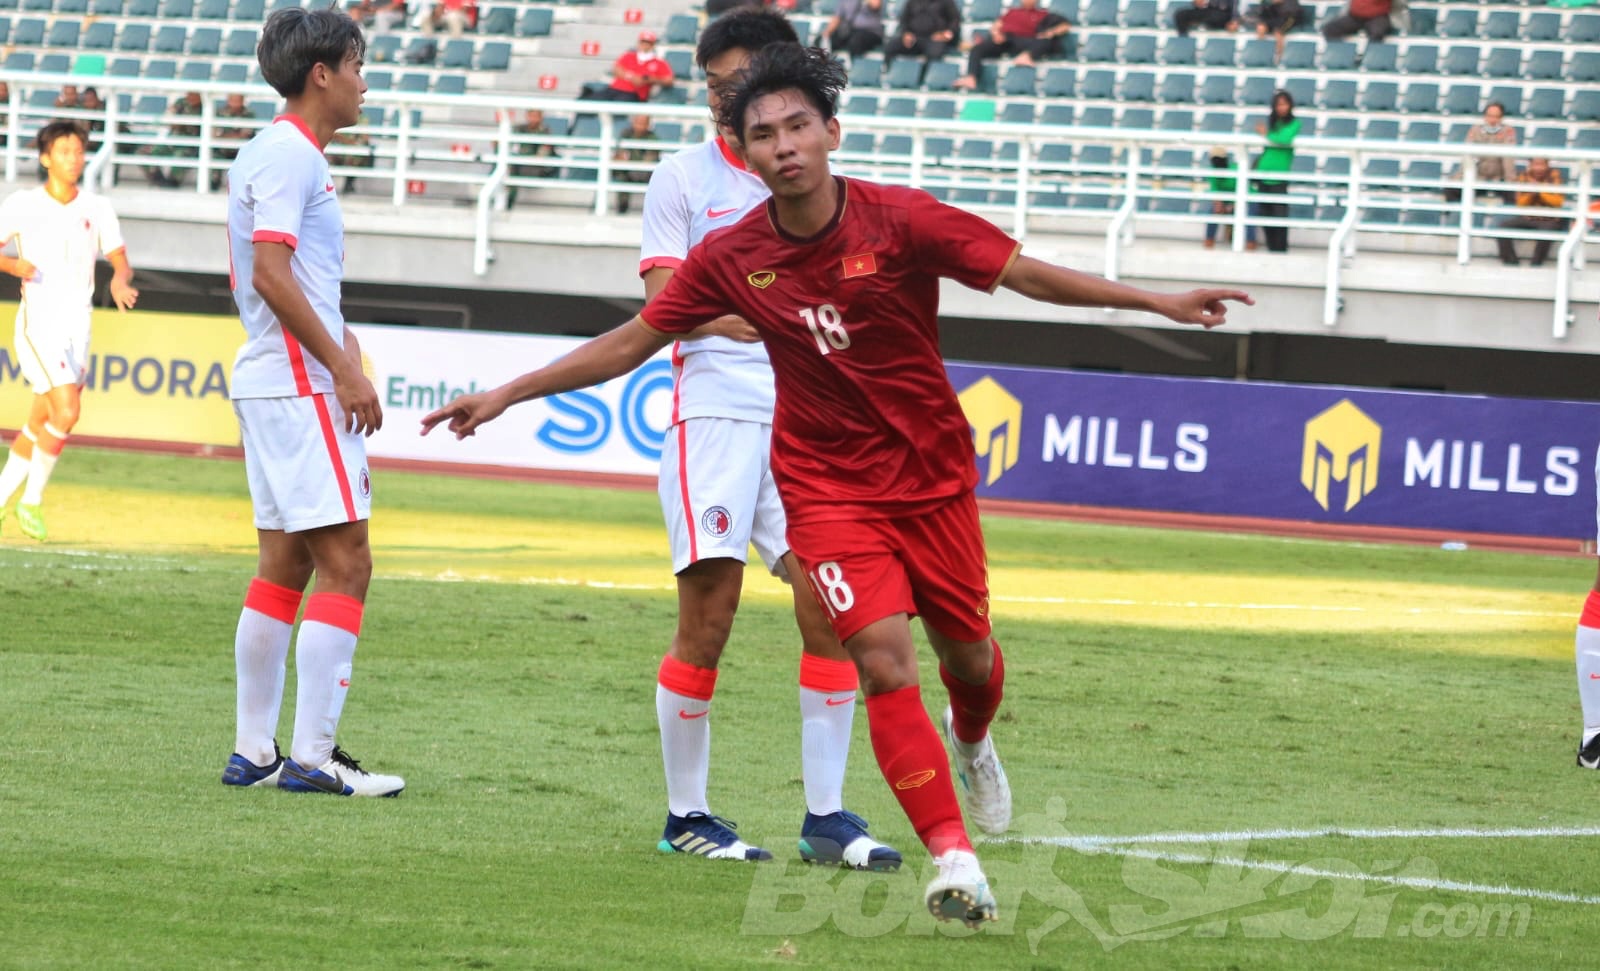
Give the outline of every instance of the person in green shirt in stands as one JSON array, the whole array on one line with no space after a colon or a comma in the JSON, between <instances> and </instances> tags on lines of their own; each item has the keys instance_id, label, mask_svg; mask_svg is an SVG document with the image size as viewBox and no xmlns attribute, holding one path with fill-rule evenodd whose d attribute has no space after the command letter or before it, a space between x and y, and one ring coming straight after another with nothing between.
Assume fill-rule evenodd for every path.
<instances>
[{"instance_id":1,"label":"person in green shirt in stands","mask_svg":"<svg viewBox=\"0 0 1600 971\"><path fill-rule=\"evenodd\" d=\"M1232 195L1236 189L1236 178L1222 173L1237 172L1237 166L1226 146L1215 146L1210 153L1210 165L1219 172L1207 179L1210 193ZM1235 208L1232 198L1216 198L1212 204L1212 213L1221 216L1234 214ZM1220 223L1206 223L1204 246L1209 249L1214 247ZM1253 250L1257 248L1255 226L1246 226L1246 249Z\"/></svg>"},{"instance_id":2,"label":"person in green shirt in stands","mask_svg":"<svg viewBox=\"0 0 1600 971\"><path fill-rule=\"evenodd\" d=\"M1257 133L1264 136L1268 144L1253 167L1260 173L1282 173L1291 170L1294 157L1293 143L1301 129L1301 121L1294 116L1294 100L1286 90L1279 90L1274 93L1271 112L1267 121L1256 126ZM1263 226L1268 251L1285 253L1288 248L1288 229L1283 226ZM1285 218L1288 213L1287 203L1257 203L1252 206L1252 214L1269 218ZM1287 194L1289 185L1282 180L1257 179L1254 187L1260 193Z\"/></svg>"}]
</instances>

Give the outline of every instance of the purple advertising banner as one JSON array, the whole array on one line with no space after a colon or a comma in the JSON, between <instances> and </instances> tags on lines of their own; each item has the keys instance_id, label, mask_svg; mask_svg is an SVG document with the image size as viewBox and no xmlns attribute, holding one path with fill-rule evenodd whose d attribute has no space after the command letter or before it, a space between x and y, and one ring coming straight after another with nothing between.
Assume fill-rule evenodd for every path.
<instances>
[{"instance_id":1,"label":"purple advertising banner","mask_svg":"<svg viewBox=\"0 0 1600 971\"><path fill-rule=\"evenodd\" d=\"M979 496L1142 509L1583 539L1596 534L1595 464L1600 435L1600 404L1326 387L1134 376L951 364L948 371L972 426L979 455Z\"/></svg>"}]
</instances>

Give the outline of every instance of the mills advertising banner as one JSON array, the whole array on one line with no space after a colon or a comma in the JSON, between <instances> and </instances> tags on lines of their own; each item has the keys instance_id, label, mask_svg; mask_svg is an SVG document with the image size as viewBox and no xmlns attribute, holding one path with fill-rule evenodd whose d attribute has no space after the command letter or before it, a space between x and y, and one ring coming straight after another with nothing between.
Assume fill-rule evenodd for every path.
<instances>
[{"instance_id":1,"label":"mills advertising banner","mask_svg":"<svg viewBox=\"0 0 1600 971\"><path fill-rule=\"evenodd\" d=\"M1354 524L1445 529L1582 539L1596 536L1595 466L1600 435L1600 404L1066 372L951 364L949 372L974 430L980 465L979 495L1001 498Z\"/></svg>"}]
</instances>

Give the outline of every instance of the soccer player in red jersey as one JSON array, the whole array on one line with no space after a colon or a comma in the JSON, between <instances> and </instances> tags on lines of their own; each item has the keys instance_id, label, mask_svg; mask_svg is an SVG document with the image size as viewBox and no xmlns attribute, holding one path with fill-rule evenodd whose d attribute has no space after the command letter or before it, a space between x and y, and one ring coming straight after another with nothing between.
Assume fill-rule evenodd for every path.
<instances>
[{"instance_id":1,"label":"soccer player in red jersey","mask_svg":"<svg viewBox=\"0 0 1600 971\"><path fill-rule=\"evenodd\" d=\"M873 748L884 776L938 867L925 898L934 916L975 926L995 918L995 904L967 833L943 745L922 703L909 618L921 616L950 698L944 720L972 822L994 834L1010 825L1010 792L987 731L1003 695L1004 662L990 631L985 553L974 494L978 470L971 432L946 374L937 340L938 279L945 276L986 292L1001 286L1051 304L1138 309L1209 328L1226 322L1226 300L1253 302L1240 290L1202 289L1174 295L1150 292L1021 256L1019 244L985 221L914 190L834 177L827 160L841 139L835 108L846 74L826 52L785 43L764 48L721 103L721 117L774 195L769 203L700 243L641 315L546 367L487 392L458 398L423 419L424 434L443 421L460 438L520 402L598 383L635 368L672 339L724 313L743 316L766 343L777 381L772 464L788 517L790 545L860 674Z\"/></svg>"}]
</instances>

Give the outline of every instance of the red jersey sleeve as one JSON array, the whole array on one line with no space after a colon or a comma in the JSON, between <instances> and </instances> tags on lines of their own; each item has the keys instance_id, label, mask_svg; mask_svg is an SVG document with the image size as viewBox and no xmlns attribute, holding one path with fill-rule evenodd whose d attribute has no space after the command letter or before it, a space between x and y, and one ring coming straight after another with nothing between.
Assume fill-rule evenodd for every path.
<instances>
[{"instance_id":1,"label":"red jersey sleeve","mask_svg":"<svg viewBox=\"0 0 1600 971\"><path fill-rule=\"evenodd\" d=\"M937 276L953 279L973 289L992 293L1020 251L1020 244L989 222L969 212L941 203L928 194L918 192L909 208L908 221L920 265Z\"/></svg>"},{"instance_id":2,"label":"red jersey sleeve","mask_svg":"<svg viewBox=\"0 0 1600 971\"><path fill-rule=\"evenodd\" d=\"M683 334L712 319L733 311L726 300L718 296L719 288L715 284L703 246L695 246L674 273L667 285L640 313L641 320L650 329L667 334Z\"/></svg>"}]
</instances>

